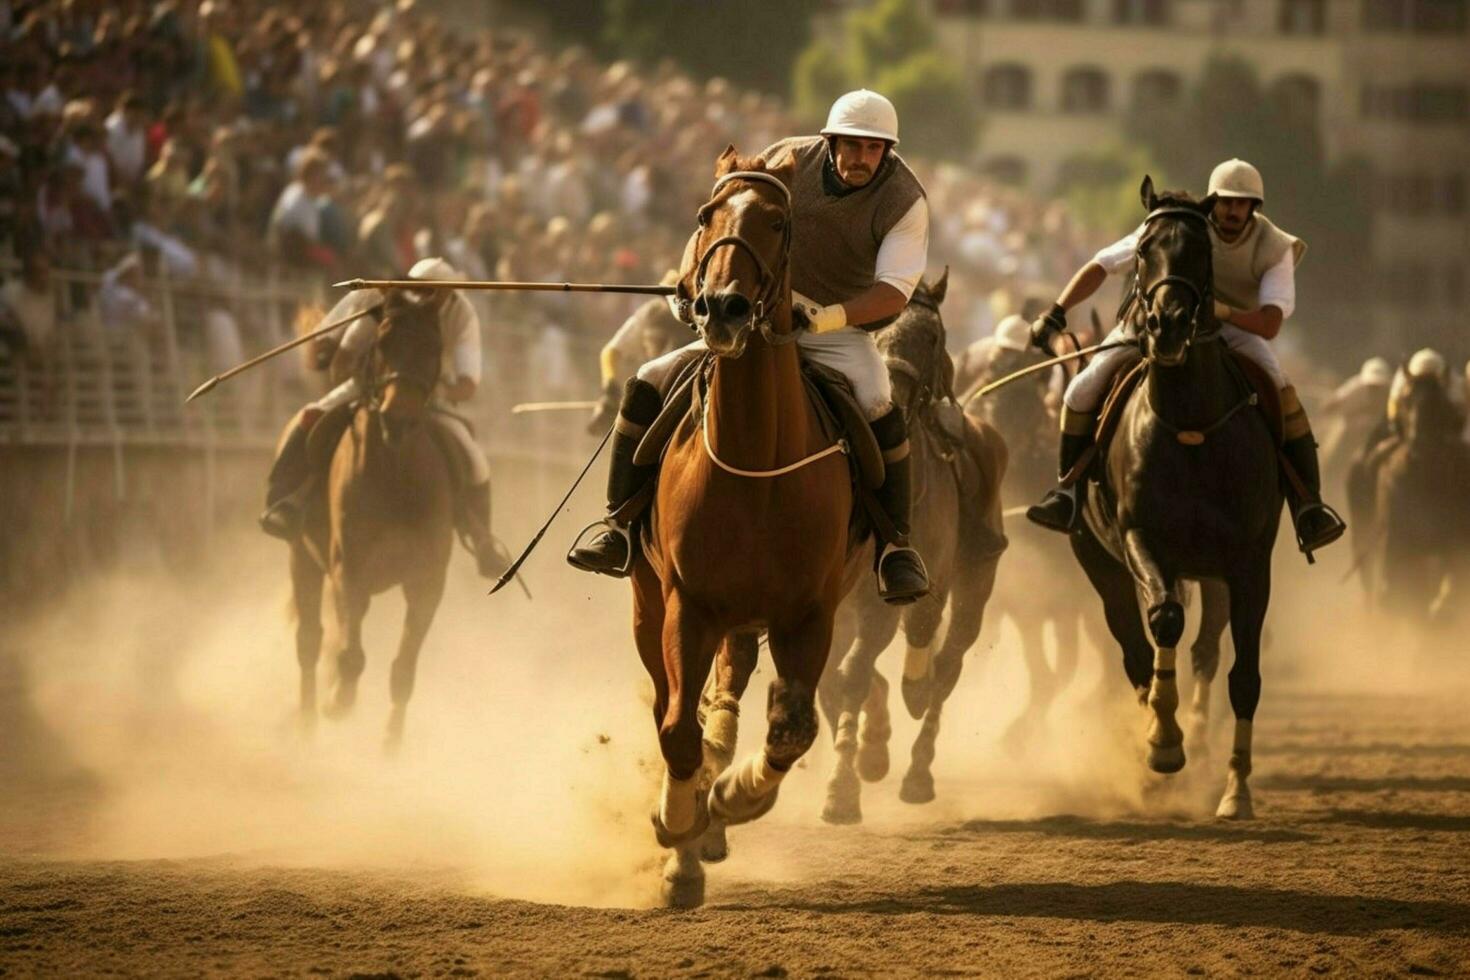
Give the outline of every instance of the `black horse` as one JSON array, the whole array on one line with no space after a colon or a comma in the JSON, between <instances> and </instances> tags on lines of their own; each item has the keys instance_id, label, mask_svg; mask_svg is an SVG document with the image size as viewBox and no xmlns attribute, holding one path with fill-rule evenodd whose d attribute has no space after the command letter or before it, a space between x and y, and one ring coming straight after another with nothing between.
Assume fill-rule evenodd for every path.
<instances>
[{"instance_id":1,"label":"black horse","mask_svg":"<svg viewBox=\"0 0 1470 980\"><path fill-rule=\"evenodd\" d=\"M1151 711L1147 763L1157 772L1174 773L1184 766L1183 733L1175 718L1179 698L1175 675L1175 649L1184 631L1183 580L1220 580L1227 586L1235 659L1227 685L1237 724L1226 789L1218 810L1220 817L1247 818L1253 815L1247 779L1250 772L1252 723L1260 696L1259 642L1270 595L1271 558L1283 506L1274 436L1220 339L1212 303L1212 255L1207 223L1215 198L1198 202L1183 192L1156 196L1151 179L1145 177L1140 194L1148 213L1138 247L1137 276L1141 298L1132 311L1146 362L1145 376L1126 403L1116 434L1101 461L1098 485L1088 496L1085 527L1071 537L1073 550L1103 602L1109 628L1122 648L1127 676ZM1140 594L1147 611L1147 632L1139 608Z\"/></svg>"}]
</instances>

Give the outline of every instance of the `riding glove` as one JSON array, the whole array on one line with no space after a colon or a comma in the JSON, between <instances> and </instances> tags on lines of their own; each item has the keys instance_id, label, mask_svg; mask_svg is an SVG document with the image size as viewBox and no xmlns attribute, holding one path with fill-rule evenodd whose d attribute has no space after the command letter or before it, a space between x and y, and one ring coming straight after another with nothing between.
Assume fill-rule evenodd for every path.
<instances>
[{"instance_id":1,"label":"riding glove","mask_svg":"<svg viewBox=\"0 0 1470 980\"><path fill-rule=\"evenodd\" d=\"M805 319L809 333L820 334L830 332L847 326L847 313L841 303L824 306L793 290L792 296L794 312Z\"/></svg>"},{"instance_id":2,"label":"riding glove","mask_svg":"<svg viewBox=\"0 0 1470 980\"><path fill-rule=\"evenodd\" d=\"M1046 353L1051 353L1051 341L1054 336L1065 332L1067 328L1066 309L1059 304L1054 303L1050 309L1035 320L1031 326L1031 340L1034 347Z\"/></svg>"}]
</instances>

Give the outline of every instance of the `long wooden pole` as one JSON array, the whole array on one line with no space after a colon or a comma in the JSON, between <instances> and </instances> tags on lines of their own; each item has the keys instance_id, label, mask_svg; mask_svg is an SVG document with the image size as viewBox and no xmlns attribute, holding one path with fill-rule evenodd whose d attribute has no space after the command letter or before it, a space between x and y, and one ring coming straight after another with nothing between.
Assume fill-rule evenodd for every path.
<instances>
[{"instance_id":1,"label":"long wooden pole","mask_svg":"<svg viewBox=\"0 0 1470 980\"><path fill-rule=\"evenodd\" d=\"M361 311L339 319L302 336L286 342L264 353L209 379L194 389L185 400L186 405L210 391L220 383L276 356L335 330L375 312L383 307L379 302Z\"/></svg>"},{"instance_id":2,"label":"long wooden pole","mask_svg":"<svg viewBox=\"0 0 1470 980\"><path fill-rule=\"evenodd\" d=\"M1092 354L1127 346L1129 342L1114 342L1100 344L1078 350L1067 354L1054 357L1029 366L991 382L960 399L963 405L978 397L1037 372L1060 364L1069 362Z\"/></svg>"},{"instance_id":3,"label":"long wooden pole","mask_svg":"<svg viewBox=\"0 0 1470 980\"><path fill-rule=\"evenodd\" d=\"M414 279L392 280L351 279L335 283L334 287L352 290L394 288L419 290L434 289L512 291L595 292L669 296L675 294L676 287L656 284L615 284L497 281L422 280Z\"/></svg>"}]
</instances>

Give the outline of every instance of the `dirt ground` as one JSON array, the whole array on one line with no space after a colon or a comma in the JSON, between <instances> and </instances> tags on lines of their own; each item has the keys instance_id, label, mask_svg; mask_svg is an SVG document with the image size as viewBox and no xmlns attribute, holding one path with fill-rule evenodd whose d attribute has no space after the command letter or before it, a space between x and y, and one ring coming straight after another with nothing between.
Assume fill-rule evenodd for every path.
<instances>
[{"instance_id":1,"label":"dirt ground","mask_svg":"<svg viewBox=\"0 0 1470 980\"><path fill-rule=\"evenodd\" d=\"M190 583L144 564L83 589L0 645L0 975L496 976L1139 975L1470 975L1470 729L1463 650L1425 659L1421 643L1364 631L1355 595L1333 572L1283 566L1256 738L1256 821L1229 825L1213 819L1230 738L1222 670L1208 745L1193 745L1185 773L1167 780L1142 771L1142 714L1127 701L1113 654L1085 656L1081 674L1020 749L1008 738L1028 683L1004 629L973 654L940 736L937 802L916 809L895 796L914 724L896 717L893 773L864 792L865 825L833 829L818 820L830 752L820 746L790 778L771 817L731 832L732 857L710 870L706 907L689 913L656 909L659 857L647 823L658 771L645 685L627 637L627 598L618 583L574 577L539 555L529 577L538 599L485 598L463 555L422 665L404 753L388 761L379 750L398 604L369 622L369 666L356 716L302 739L292 723L296 667L282 610L284 559L270 544L241 536L230 570L204 570ZM758 744L765 673L749 695L742 749Z\"/></svg>"}]
</instances>

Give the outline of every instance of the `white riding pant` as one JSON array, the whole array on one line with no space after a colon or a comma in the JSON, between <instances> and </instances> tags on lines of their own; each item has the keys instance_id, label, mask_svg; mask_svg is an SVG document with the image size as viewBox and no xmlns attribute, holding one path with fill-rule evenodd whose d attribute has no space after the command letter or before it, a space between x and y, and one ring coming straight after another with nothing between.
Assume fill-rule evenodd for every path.
<instances>
[{"instance_id":1,"label":"white riding pant","mask_svg":"<svg viewBox=\"0 0 1470 980\"><path fill-rule=\"evenodd\" d=\"M851 326L823 334L802 333L796 342L804 357L814 363L841 373L852 385L856 400L870 421L880 417L892 408L891 383L887 368L871 334ZM646 363L638 370L638 378L651 383L666 373L673 363L688 352L708 350L702 339Z\"/></svg>"},{"instance_id":2,"label":"white riding pant","mask_svg":"<svg viewBox=\"0 0 1470 980\"><path fill-rule=\"evenodd\" d=\"M1077 374L1069 384L1064 395L1064 404L1075 413L1094 413L1099 410L1111 384L1112 379L1143 357L1138 347L1132 343L1095 355L1086 368ZM1230 324L1221 326L1221 337L1229 349L1246 357L1265 371L1279 391L1290 384L1270 344L1263 338ZM1118 326L1105 337L1104 343L1124 342L1131 338L1131 332L1123 326Z\"/></svg>"},{"instance_id":3,"label":"white riding pant","mask_svg":"<svg viewBox=\"0 0 1470 980\"><path fill-rule=\"evenodd\" d=\"M441 409L435 409L432 414L434 422L450 435L461 450L470 467L471 486L479 486L489 481L491 475L487 455L475 439L467 424L461 419Z\"/></svg>"}]
</instances>

